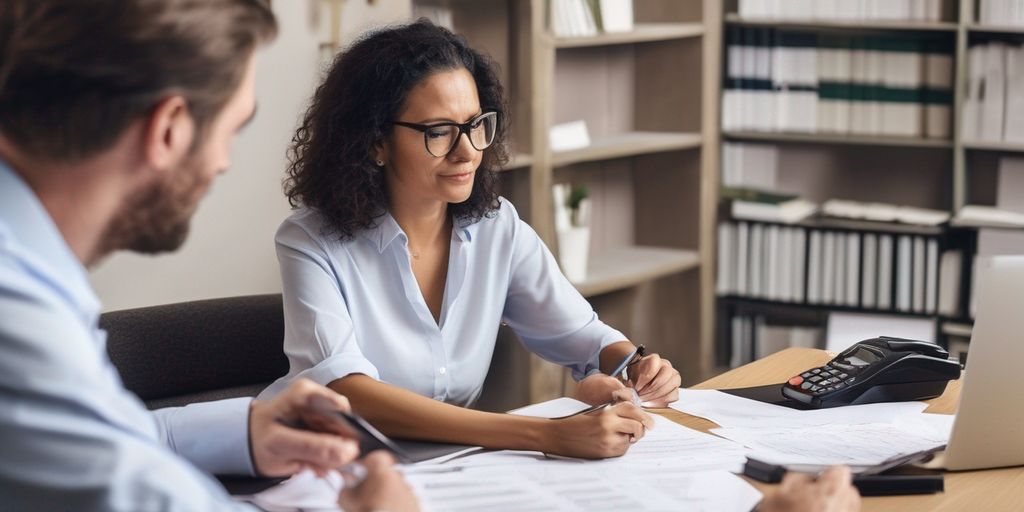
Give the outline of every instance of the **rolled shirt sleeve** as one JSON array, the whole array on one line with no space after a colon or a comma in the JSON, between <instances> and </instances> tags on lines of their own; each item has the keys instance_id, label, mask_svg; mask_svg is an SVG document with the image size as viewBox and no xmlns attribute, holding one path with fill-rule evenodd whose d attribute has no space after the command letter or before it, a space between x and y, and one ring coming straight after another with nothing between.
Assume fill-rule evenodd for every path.
<instances>
[{"instance_id":1,"label":"rolled shirt sleeve","mask_svg":"<svg viewBox=\"0 0 1024 512\"><path fill-rule=\"evenodd\" d=\"M332 270L324 249L302 226L286 221L279 230L275 239L282 280L285 323L284 351L289 360L290 370L288 376L275 382L261 393L261 397L276 395L295 379L306 378L323 385L351 374L363 374L379 380L379 371L364 355L357 341L355 328L339 283Z\"/></svg>"},{"instance_id":2,"label":"rolled shirt sleeve","mask_svg":"<svg viewBox=\"0 0 1024 512\"><path fill-rule=\"evenodd\" d=\"M252 398L236 398L157 410L153 413L161 440L175 452L206 472L214 474L256 475L249 448L249 412Z\"/></svg>"},{"instance_id":3,"label":"rolled shirt sleeve","mask_svg":"<svg viewBox=\"0 0 1024 512\"><path fill-rule=\"evenodd\" d=\"M570 368L574 379L579 380L600 370L599 356L602 349L610 344L628 339L624 334L602 322L588 302L561 272L552 254L530 226L517 218L513 233L514 238L509 287L504 312L504 320L520 337L526 347L544 359Z\"/></svg>"}]
</instances>

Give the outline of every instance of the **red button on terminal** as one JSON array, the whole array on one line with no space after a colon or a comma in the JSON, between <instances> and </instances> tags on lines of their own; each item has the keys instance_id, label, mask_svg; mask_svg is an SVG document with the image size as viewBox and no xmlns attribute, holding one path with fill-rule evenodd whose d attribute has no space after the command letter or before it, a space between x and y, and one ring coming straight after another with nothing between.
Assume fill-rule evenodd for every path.
<instances>
[{"instance_id":1,"label":"red button on terminal","mask_svg":"<svg viewBox=\"0 0 1024 512\"><path fill-rule=\"evenodd\" d=\"M789 379L788 383L793 386L800 386L803 382L804 381L803 377L799 376L795 376L790 379Z\"/></svg>"}]
</instances>

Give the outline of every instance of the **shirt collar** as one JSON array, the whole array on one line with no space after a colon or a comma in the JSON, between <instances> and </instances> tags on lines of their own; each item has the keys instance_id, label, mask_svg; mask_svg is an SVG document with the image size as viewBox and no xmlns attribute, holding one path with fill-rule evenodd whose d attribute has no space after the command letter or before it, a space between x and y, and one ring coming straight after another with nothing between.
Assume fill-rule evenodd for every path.
<instances>
[{"instance_id":1,"label":"shirt collar","mask_svg":"<svg viewBox=\"0 0 1024 512\"><path fill-rule=\"evenodd\" d=\"M86 269L73 253L50 216L34 192L24 180L0 157L0 242L9 235L15 243L27 249L32 259L28 263L41 273L38 277L46 280L60 293L72 302L74 306L88 317L99 313L100 303L89 283Z\"/></svg>"},{"instance_id":2,"label":"shirt collar","mask_svg":"<svg viewBox=\"0 0 1024 512\"><path fill-rule=\"evenodd\" d=\"M382 216L378 217L373 227L367 229L362 232L362 236L376 245L379 252L381 253L397 238L406 236L401 227L389 212L385 212ZM453 231L453 235L457 241L468 243L472 241L476 227L476 222L464 219L457 219Z\"/></svg>"}]
</instances>

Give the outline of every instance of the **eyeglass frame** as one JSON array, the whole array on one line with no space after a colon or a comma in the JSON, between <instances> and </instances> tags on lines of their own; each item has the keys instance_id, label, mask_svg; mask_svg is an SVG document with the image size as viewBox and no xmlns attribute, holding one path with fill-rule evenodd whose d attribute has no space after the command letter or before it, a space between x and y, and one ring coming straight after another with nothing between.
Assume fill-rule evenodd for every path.
<instances>
[{"instance_id":1,"label":"eyeglass frame","mask_svg":"<svg viewBox=\"0 0 1024 512\"><path fill-rule=\"evenodd\" d=\"M458 145L462 135L465 134L470 146L481 152L490 147L493 141L483 148L477 148L473 142L470 133L471 125L489 115L493 115L495 119L495 137L497 130L497 111L488 111L474 117L465 123L445 122L430 124L421 124L402 121L396 121L392 124L417 130L423 133L424 147L428 154L437 158L443 158L448 156ZM454 142L443 155L436 155L430 151L427 136L428 130L444 126L453 126L458 128L459 132Z\"/></svg>"}]
</instances>

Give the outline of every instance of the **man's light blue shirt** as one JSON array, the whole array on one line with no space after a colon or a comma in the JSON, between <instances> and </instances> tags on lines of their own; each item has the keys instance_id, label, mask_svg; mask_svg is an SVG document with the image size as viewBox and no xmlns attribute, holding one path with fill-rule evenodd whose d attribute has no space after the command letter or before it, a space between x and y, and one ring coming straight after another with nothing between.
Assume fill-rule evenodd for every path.
<instances>
[{"instance_id":1,"label":"man's light blue shirt","mask_svg":"<svg viewBox=\"0 0 1024 512\"><path fill-rule=\"evenodd\" d=\"M248 447L248 399L237 399L148 412L136 396L124 389L118 374L106 355L105 332L98 328L100 305L88 282L85 270L34 193L16 173L0 160L0 510L93 510L114 511L250 509L231 500L219 484L200 470L212 473L253 474Z\"/></svg>"},{"instance_id":2,"label":"man's light blue shirt","mask_svg":"<svg viewBox=\"0 0 1024 512\"><path fill-rule=\"evenodd\" d=\"M499 211L474 223L458 223L452 230L448 270L439 322L435 320L413 275L407 236L391 215L381 216L375 226L343 242L326 230L323 216L309 209L300 209L281 225L275 239L282 277L285 314L285 350L290 362L290 373L267 388L261 396L275 395L300 376L325 384L356 372L440 401L469 406L479 397L492 357L499 326L503 320L517 333L526 348L545 359L572 369L575 379L598 371L600 349L627 337L600 321L590 305L563 275L548 249L507 200L502 199Z\"/></svg>"}]
</instances>

